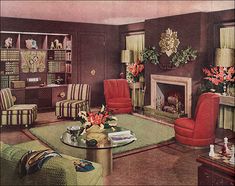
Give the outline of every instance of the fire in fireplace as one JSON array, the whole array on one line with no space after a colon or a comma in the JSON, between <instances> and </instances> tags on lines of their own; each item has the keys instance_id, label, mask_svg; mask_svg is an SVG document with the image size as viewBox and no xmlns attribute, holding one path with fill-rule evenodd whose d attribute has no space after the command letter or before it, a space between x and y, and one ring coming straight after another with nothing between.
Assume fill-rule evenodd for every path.
<instances>
[{"instance_id":1,"label":"fire in fireplace","mask_svg":"<svg viewBox=\"0 0 235 186\"><path fill-rule=\"evenodd\" d=\"M152 74L151 77L151 107L160 111L170 112L169 113L182 115L187 114L189 118L190 116L191 118L191 112L192 90L192 85L191 78L185 77L158 75Z\"/></svg>"},{"instance_id":2,"label":"fire in fireplace","mask_svg":"<svg viewBox=\"0 0 235 186\"><path fill-rule=\"evenodd\" d=\"M160 111L163 111L168 112L174 114L176 113L180 115L185 114L184 105L185 94L184 93L184 86L175 85L171 85L162 83L157 83L156 87L157 91L156 94L157 95L156 100L156 109Z\"/></svg>"}]
</instances>

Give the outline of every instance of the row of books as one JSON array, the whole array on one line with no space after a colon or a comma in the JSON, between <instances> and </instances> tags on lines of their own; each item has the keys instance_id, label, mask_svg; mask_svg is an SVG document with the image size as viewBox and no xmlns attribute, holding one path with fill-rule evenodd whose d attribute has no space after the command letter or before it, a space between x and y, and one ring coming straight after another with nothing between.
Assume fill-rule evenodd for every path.
<instances>
[{"instance_id":1,"label":"row of books","mask_svg":"<svg viewBox=\"0 0 235 186\"><path fill-rule=\"evenodd\" d=\"M109 140L113 143L127 143L132 141L137 140L135 136L133 134L132 135L130 130L129 130L125 130L127 131L122 131L110 133L108 135Z\"/></svg>"},{"instance_id":2,"label":"row of books","mask_svg":"<svg viewBox=\"0 0 235 186\"><path fill-rule=\"evenodd\" d=\"M48 64L48 72L51 73L61 72L65 72L65 62L64 61L62 62L55 61L57 62L53 61L49 61Z\"/></svg>"},{"instance_id":3,"label":"row of books","mask_svg":"<svg viewBox=\"0 0 235 186\"><path fill-rule=\"evenodd\" d=\"M52 51L48 51L48 59L51 60L58 60L65 61L66 59L66 53L63 49L62 51L58 50L52 50L54 51L50 50Z\"/></svg>"},{"instance_id":4,"label":"row of books","mask_svg":"<svg viewBox=\"0 0 235 186\"><path fill-rule=\"evenodd\" d=\"M6 75L13 74L19 74L19 62L15 61L13 62L5 62L5 73Z\"/></svg>"},{"instance_id":5,"label":"row of books","mask_svg":"<svg viewBox=\"0 0 235 186\"><path fill-rule=\"evenodd\" d=\"M9 88L11 83L11 81L15 81L19 80L19 76L18 75L14 76L9 76L1 75L1 88Z\"/></svg>"},{"instance_id":6,"label":"row of books","mask_svg":"<svg viewBox=\"0 0 235 186\"><path fill-rule=\"evenodd\" d=\"M68 73L72 73L72 65L67 63L66 62L65 68L65 72Z\"/></svg>"},{"instance_id":7,"label":"row of books","mask_svg":"<svg viewBox=\"0 0 235 186\"><path fill-rule=\"evenodd\" d=\"M19 61L20 59L20 55L18 54L20 54L18 50L1 50L1 56L0 54L1 58L1 61Z\"/></svg>"}]
</instances>

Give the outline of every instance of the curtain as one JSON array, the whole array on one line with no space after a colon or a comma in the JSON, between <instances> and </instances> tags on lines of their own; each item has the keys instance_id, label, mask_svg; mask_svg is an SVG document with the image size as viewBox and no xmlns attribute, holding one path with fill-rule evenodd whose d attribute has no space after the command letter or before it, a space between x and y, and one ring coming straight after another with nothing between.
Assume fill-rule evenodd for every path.
<instances>
[{"instance_id":1,"label":"curtain","mask_svg":"<svg viewBox=\"0 0 235 186\"><path fill-rule=\"evenodd\" d=\"M220 105L220 109L218 125L220 127L218 128L229 129L235 132L235 126L234 121L235 123L235 107ZM235 26L231 27L220 28L220 48L228 48L235 49L235 41L234 43L235 35Z\"/></svg>"},{"instance_id":2,"label":"curtain","mask_svg":"<svg viewBox=\"0 0 235 186\"><path fill-rule=\"evenodd\" d=\"M235 49L235 27L227 27L223 28L220 28L220 48L230 48Z\"/></svg>"},{"instance_id":3,"label":"curtain","mask_svg":"<svg viewBox=\"0 0 235 186\"><path fill-rule=\"evenodd\" d=\"M136 62L138 58L139 59L141 60L141 52L143 51L144 47L144 34L137 34L139 35L134 35L126 36L126 49L128 50L132 50L134 54L134 62Z\"/></svg>"}]
</instances>

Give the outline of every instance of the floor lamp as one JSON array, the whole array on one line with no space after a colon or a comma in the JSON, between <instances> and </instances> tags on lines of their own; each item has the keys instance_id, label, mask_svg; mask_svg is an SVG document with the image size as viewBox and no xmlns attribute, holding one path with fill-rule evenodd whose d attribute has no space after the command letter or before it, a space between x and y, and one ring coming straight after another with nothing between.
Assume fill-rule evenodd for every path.
<instances>
[{"instance_id":1,"label":"floor lamp","mask_svg":"<svg viewBox=\"0 0 235 186\"><path fill-rule=\"evenodd\" d=\"M234 49L222 48L218 48L216 49L215 58L215 65L218 66L222 67L224 68L224 72L227 72L228 68L232 66L234 66ZM223 90L223 95L227 95L227 88L226 81L224 81Z\"/></svg>"}]
</instances>

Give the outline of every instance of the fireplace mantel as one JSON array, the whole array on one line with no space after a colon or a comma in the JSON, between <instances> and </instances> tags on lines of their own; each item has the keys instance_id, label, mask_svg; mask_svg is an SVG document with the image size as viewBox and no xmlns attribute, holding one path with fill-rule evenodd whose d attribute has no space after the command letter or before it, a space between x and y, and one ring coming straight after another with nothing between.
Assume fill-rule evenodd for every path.
<instances>
[{"instance_id":1,"label":"fireplace mantel","mask_svg":"<svg viewBox=\"0 0 235 186\"><path fill-rule=\"evenodd\" d=\"M151 74L151 106L152 108L156 108L156 97L157 97L156 93L157 87L157 83L162 83L172 85L176 85L183 86L185 87L184 92L185 90L185 113L188 114L188 117L191 117L192 98L192 79L187 77L172 76L164 75L159 75Z\"/></svg>"}]
</instances>

